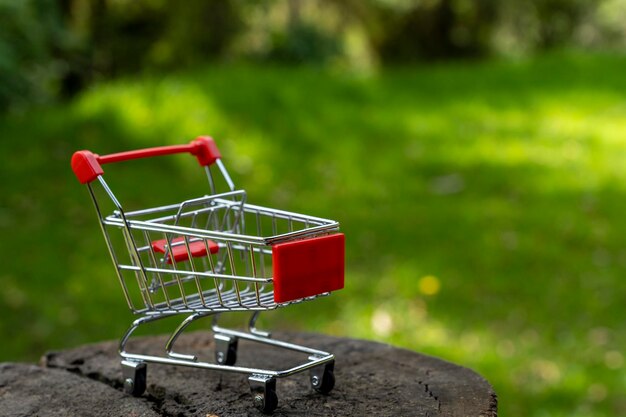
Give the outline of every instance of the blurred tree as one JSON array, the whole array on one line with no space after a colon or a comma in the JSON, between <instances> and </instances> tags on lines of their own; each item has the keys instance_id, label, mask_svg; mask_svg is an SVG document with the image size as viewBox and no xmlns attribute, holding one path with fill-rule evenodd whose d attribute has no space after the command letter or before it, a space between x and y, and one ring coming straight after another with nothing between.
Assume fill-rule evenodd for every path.
<instances>
[{"instance_id":1,"label":"blurred tree","mask_svg":"<svg viewBox=\"0 0 626 417\"><path fill-rule=\"evenodd\" d=\"M353 68L380 60L384 63L410 62L415 60L478 57L494 52L517 55L567 45L626 45L626 33L622 21L613 17L615 11L626 10L626 0L516 0L501 2L494 0L256 0L187 0L183 2L170 0L0 0L0 109L13 104L43 101L58 94L71 96L95 80L150 70L170 70L232 57L239 59L253 57L289 63L324 65L339 63Z\"/></svg>"},{"instance_id":2,"label":"blurred tree","mask_svg":"<svg viewBox=\"0 0 626 417\"><path fill-rule=\"evenodd\" d=\"M558 47L572 42L574 33L585 19L591 17L593 11L601 1L597 2L586 0L535 0L532 2L536 11L536 20L538 23L539 35L538 37L539 41L538 48L542 49Z\"/></svg>"},{"instance_id":3,"label":"blurred tree","mask_svg":"<svg viewBox=\"0 0 626 417\"><path fill-rule=\"evenodd\" d=\"M371 32L374 36L372 40L383 62L413 61L418 59L464 57L485 55L489 50L489 43L497 15L497 2L493 0L485 0L478 2L467 0L416 0L412 1L370 0L375 14L374 18L379 29ZM371 25L372 16L369 20Z\"/></svg>"},{"instance_id":4,"label":"blurred tree","mask_svg":"<svg viewBox=\"0 0 626 417\"><path fill-rule=\"evenodd\" d=\"M232 41L244 28L241 15L241 8L237 0L188 0L183 2L168 0L164 9L169 15L162 22L166 22L150 55L150 63L169 66L192 65L209 59L224 58L229 54Z\"/></svg>"},{"instance_id":5,"label":"blurred tree","mask_svg":"<svg viewBox=\"0 0 626 417\"><path fill-rule=\"evenodd\" d=\"M500 4L498 14L497 33L492 42L494 49L507 54L518 51L529 52L556 48L566 46L586 46L590 44L579 35L584 28L588 33L590 28L597 34L596 41L602 36L605 44L608 39L604 30L605 22L598 18L596 11L604 4L609 2L602 0L598 2L587 0L514 0Z\"/></svg>"},{"instance_id":6,"label":"blurred tree","mask_svg":"<svg viewBox=\"0 0 626 417\"><path fill-rule=\"evenodd\" d=\"M68 71L68 66L63 58L76 46L75 38L63 23L56 2L52 0L25 0L20 2L0 0L0 111L14 105L46 101L57 94L62 79Z\"/></svg>"},{"instance_id":7,"label":"blurred tree","mask_svg":"<svg viewBox=\"0 0 626 417\"><path fill-rule=\"evenodd\" d=\"M292 63L326 64L333 58L340 55L342 47L340 31L324 28L322 24L316 18L321 16L310 16L307 21L303 16L303 3L298 0L288 0L286 26L280 30L274 30L271 35L271 44L266 58L278 61ZM333 6L330 0L327 5Z\"/></svg>"},{"instance_id":8,"label":"blurred tree","mask_svg":"<svg viewBox=\"0 0 626 417\"><path fill-rule=\"evenodd\" d=\"M208 60L222 57L228 53L230 43L242 28L241 20L235 0L189 0L182 2L171 0L138 0L134 1L118 0L93 0L86 2L82 0L65 0L64 12L67 18L80 33L90 47L86 53L89 64L82 71L84 77L96 76L111 77L152 67L161 68L183 67Z\"/></svg>"},{"instance_id":9,"label":"blurred tree","mask_svg":"<svg viewBox=\"0 0 626 417\"><path fill-rule=\"evenodd\" d=\"M624 24L624 16L626 16L626 0L604 0L593 12L593 19L591 19L592 24L585 25L579 33L579 39L585 45L596 46L607 46L621 48L626 47L626 24Z\"/></svg>"}]
</instances>

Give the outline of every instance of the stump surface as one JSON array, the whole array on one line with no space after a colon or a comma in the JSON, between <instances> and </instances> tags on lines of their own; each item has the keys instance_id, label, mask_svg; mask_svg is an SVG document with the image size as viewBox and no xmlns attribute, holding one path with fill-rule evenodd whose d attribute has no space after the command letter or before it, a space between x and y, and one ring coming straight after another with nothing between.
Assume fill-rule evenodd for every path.
<instances>
[{"instance_id":1,"label":"stump surface","mask_svg":"<svg viewBox=\"0 0 626 417\"><path fill-rule=\"evenodd\" d=\"M140 401L97 381L60 369L46 369L33 364L11 363L1 363L0 368L0 415L16 417L37 416L55 417L74 416L91 416L96 415L115 416L156 417L160 415L148 403Z\"/></svg>"},{"instance_id":2,"label":"stump surface","mask_svg":"<svg viewBox=\"0 0 626 417\"><path fill-rule=\"evenodd\" d=\"M254 416L261 415L253 406L246 375L175 366L148 364L147 391L142 397L134 398L122 393L122 376L116 342L103 342L64 351L46 353L42 359L42 367L20 364L2 364L0 370L0 414L15 415L85 415L180 416ZM497 416L496 395L487 381L473 371L432 357L374 342L308 334L275 334L276 338L331 352L336 355L335 374L337 383L330 395L321 395L311 389L307 372L277 380L278 407L274 416L300 415L305 416ZM239 340L237 365L278 369L285 369L305 360L305 355ZM212 361L212 337L207 331L181 335L175 347L177 352L198 354L201 360ZM131 339L126 351L162 355L166 336Z\"/></svg>"}]
</instances>

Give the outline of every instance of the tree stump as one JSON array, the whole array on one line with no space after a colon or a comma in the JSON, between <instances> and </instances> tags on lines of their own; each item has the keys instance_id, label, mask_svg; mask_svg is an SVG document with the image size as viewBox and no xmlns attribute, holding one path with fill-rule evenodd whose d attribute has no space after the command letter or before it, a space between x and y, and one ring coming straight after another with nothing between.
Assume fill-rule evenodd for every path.
<instances>
[{"instance_id":1,"label":"tree stump","mask_svg":"<svg viewBox=\"0 0 626 417\"><path fill-rule=\"evenodd\" d=\"M148 363L147 392L137 399L122 392L123 381L116 341L109 341L58 352L49 352L42 357L41 366L22 364L0 364L0 415L42 415L49 416L72 415L178 416L256 416L261 414L254 408L246 375ZM309 334L276 334L276 338L332 352L336 357L335 371L336 385L330 395L322 395L311 389L307 372L277 380L278 407L273 416L305 415L310 416L497 416L497 396L488 382L473 371L432 357L374 342ZM283 369L303 359L301 354L240 340L236 365ZM214 339L209 332L196 332L182 335L175 346L178 352L210 355ZM140 337L128 342L128 351L155 354L162 354L166 336Z\"/></svg>"}]
</instances>

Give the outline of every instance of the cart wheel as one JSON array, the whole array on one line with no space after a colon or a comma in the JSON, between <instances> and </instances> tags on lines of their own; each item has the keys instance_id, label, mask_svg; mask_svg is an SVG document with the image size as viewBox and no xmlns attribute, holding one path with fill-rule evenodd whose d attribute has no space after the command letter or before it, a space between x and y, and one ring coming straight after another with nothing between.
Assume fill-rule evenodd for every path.
<instances>
[{"instance_id":1,"label":"cart wheel","mask_svg":"<svg viewBox=\"0 0 626 417\"><path fill-rule=\"evenodd\" d=\"M327 394L331 392L335 385L334 368L334 362L331 362L325 365L312 369L310 373L310 380L312 388L319 392L323 394Z\"/></svg>"},{"instance_id":2,"label":"cart wheel","mask_svg":"<svg viewBox=\"0 0 626 417\"><path fill-rule=\"evenodd\" d=\"M219 334L215 334L215 360L217 364L224 365L233 365L236 363L237 355L238 338L233 336L228 336Z\"/></svg>"},{"instance_id":3,"label":"cart wheel","mask_svg":"<svg viewBox=\"0 0 626 417\"><path fill-rule=\"evenodd\" d=\"M278 398L276 392L276 379L265 375L252 375L249 379L250 386L254 404L257 409L266 414L270 414L277 408L278 402Z\"/></svg>"},{"instance_id":4,"label":"cart wheel","mask_svg":"<svg viewBox=\"0 0 626 417\"><path fill-rule=\"evenodd\" d=\"M135 396L140 396L145 392L147 383L147 368L145 363L129 361L125 360L121 362L122 368L122 373L124 380L123 384L125 393Z\"/></svg>"},{"instance_id":5,"label":"cart wheel","mask_svg":"<svg viewBox=\"0 0 626 417\"><path fill-rule=\"evenodd\" d=\"M262 412L266 414L270 414L277 408L278 402L278 398L276 392L273 390L268 390L264 395L256 394L253 399L255 406Z\"/></svg>"}]
</instances>

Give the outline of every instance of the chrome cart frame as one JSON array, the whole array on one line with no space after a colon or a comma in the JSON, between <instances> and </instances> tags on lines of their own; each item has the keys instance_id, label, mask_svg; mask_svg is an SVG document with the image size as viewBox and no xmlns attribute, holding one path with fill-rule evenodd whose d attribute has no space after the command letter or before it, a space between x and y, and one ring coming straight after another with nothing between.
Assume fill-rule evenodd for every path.
<instances>
[{"instance_id":1,"label":"chrome cart frame","mask_svg":"<svg viewBox=\"0 0 626 417\"><path fill-rule=\"evenodd\" d=\"M101 156L88 151L77 151L72 158L72 167L79 181L87 185L128 308L138 316L123 336L119 344L125 391L138 397L146 390L146 363L153 363L184 366L247 374L254 403L263 412L270 413L277 407L276 380L309 370L311 386L323 394L329 393L334 386L334 357L331 353L274 339L269 333L256 329L256 323L260 312L315 299L344 287L344 237L336 221L249 204L244 190L237 190L222 162L219 151L211 137L200 137L186 145L164 146ZM103 164L178 153L191 153L204 168L209 184L209 194L173 204L126 212L103 177ZM265 344L306 354L307 361L283 370L235 366L239 339ZM127 351L127 342L140 326L162 319L181 315L185 317L167 340L162 356ZM215 345L215 362L200 361L197 354L179 353L174 350L175 341L192 322L209 316L213 318L212 328ZM220 327L217 321L221 313L247 310L251 315L246 332Z\"/></svg>"}]
</instances>

